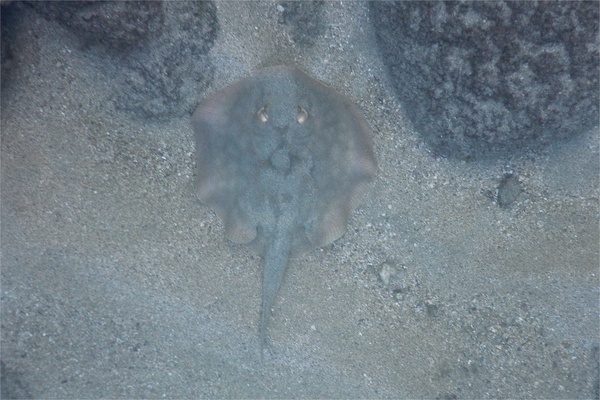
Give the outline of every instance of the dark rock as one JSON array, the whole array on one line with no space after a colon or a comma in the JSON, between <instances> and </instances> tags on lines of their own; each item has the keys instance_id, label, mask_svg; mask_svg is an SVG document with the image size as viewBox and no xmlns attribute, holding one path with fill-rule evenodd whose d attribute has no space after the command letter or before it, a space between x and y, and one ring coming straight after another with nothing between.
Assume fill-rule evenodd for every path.
<instances>
[{"instance_id":1,"label":"dark rock","mask_svg":"<svg viewBox=\"0 0 600 400\"><path fill-rule=\"evenodd\" d=\"M597 125L599 116L598 74L599 60L598 32L599 10L597 2L405 2L370 2L372 22L375 28L381 53L389 71L391 79L412 123L436 152L465 159L479 158L491 154L510 154L519 149L534 148L554 140L574 136Z\"/></svg>"},{"instance_id":2,"label":"dark rock","mask_svg":"<svg viewBox=\"0 0 600 400\"><path fill-rule=\"evenodd\" d=\"M200 101L203 92L212 79L214 70L207 55L213 45L218 29L215 5L211 2L164 2L164 19L163 34L149 45L146 51L136 53L135 57L127 61L127 68L122 76L125 88L116 99L117 108L131 111L145 116L156 117L179 116L192 113Z\"/></svg>"},{"instance_id":3,"label":"dark rock","mask_svg":"<svg viewBox=\"0 0 600 400\"><path fill-rule=\"evenodd\" d=\"M163 19L162 5L160 1L118 1L114 2L92 1L46 1L30 3L36 10L49 18L57 21L66 27L78 33L81 39L92 44L105 44L116 50L124 51L142 44L152 36L160 36Z\"/></svg>"},{"instance_id":4,"label":"dark rock","mask_svg":"<svg viewBox=\"0 0 600 400\"><path fill-rule=\"evenodd\" d=\"M283 9L279 22L280 23L290 26L290 34L292 38L297 44L312 46L316 39L323 34L325 27L322 17L322 9L325 2L321 0L315 1L283 1L278 3Z\"/></svg>"},{"instance_id":5,"label":"dark rock","mask_svg":"<svg viewBox=\"0 0 600 400\"><path fill-rule=\"evenodd\" d=\"M19 3L8 2L0 0L0 40L1 44L0 63L0 86L2 89L6 89L10 80L8 78L11 73L13 67L14 55L13 47L14 45L14 26L19 18L21 12Z\"/></svg>"},{"instance_id":6,"label":"dark rock","mask_svg":"<svg viewBox=\"0 0 600 400\"><path fill-rule=\"evenodd\" d=\"M192 112L200 101L203 91L212 79L214 69L208 57L208 53L212 47L218 31L216 8L212 2L151 1L147 2L69 2L33 3L34 9L49 18L54 19L74 32L83 39L84 49L96 58L98 66L115 81L114 104L119 109L129 111L142 117L159 118L178 117Z\"/></svg>"}]
</instances>

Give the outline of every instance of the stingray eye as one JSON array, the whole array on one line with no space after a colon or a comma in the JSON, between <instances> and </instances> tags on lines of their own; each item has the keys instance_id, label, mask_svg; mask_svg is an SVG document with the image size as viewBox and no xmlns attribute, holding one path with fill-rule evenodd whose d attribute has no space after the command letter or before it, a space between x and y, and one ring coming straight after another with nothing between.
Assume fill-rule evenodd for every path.
<instances>
[{"instance_id":1,"label":"stingray eye","mask_svg":"<svg viewBox=\"0 0 600 400\"><path fill-rule=\"evenodd\" d=\"M266 111L266 106L263 106L257 113L257 115L259 119L262 123L266 123L268 119L268 115Z\"/></svg>"},{"instance_id":2,"label":"stingray eye","mask_svg":"<svg viewBox=\"0 0 600 400\"><path fill-rule=\"evenodd\" d=\"M298 123L303 124L305 123L308 118L308 113L304 108L300 107L299 108L299 115L298 113L297 119Z\"/></svg>"}]
</instances>

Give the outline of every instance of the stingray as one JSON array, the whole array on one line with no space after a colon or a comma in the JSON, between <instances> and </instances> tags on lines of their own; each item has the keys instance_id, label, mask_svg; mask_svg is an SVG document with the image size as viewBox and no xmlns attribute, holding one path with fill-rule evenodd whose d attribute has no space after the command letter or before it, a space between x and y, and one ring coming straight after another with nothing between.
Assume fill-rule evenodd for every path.
<instances>
[{"instance_id":1,"label":"stingray","mask_svg":"<svg viewBox=\"0 0 600 400\"><path fill-rule=\"evenodd\" d=\"M195 132L197 164L197 193L200 200L211 207L222 221L227 238L236 243L247 244L264 259L259 335L262 356L264 352L269 314L284 276L289 258L334 241L344 234L348 220L373 179L377 169L370 130L364 115L344 96L295 67L278 66L263 69L211 95L199 105L193 116L193 127Z\"/></svg>"}]
</instances>

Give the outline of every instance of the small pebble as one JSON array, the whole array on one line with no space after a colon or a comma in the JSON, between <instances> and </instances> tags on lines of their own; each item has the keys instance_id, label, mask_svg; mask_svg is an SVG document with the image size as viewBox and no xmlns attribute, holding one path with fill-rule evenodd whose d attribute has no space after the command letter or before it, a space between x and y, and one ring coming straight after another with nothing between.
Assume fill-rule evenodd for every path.
<instances>
[{"instance_id":1,"label":"small pebble","mask_svg":"<svg viewBox=\"0 0 600 400\"><path fill-rule=\"evenodd\" d=\"M519 195L523 190L519 182L517 175L511 174L506 174L501 181L497 189L497 202L500 207L507 207L516 201Z\"/></svg>"},{"instance_id":2,"label":"small pebble","mask_svg":"<svg viewBox=\"0 0 600 400\"><path fill-rule=\"evenodd\" d=\"M396 274L396 272L395 268L386 262L387 263L383 263L382 267L379 273L379 276L384 285L389 285L390 279L392 277Z\"/></svg>"}]
</instances>

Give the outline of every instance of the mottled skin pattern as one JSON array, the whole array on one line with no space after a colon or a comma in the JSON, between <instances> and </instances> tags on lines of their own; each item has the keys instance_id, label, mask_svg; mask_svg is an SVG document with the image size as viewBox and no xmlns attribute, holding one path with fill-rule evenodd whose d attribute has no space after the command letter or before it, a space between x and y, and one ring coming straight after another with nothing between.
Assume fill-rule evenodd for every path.
<instances>
[{"instance_id":1,"label":"mottled skin pattern","mask_svg":"<svg viewBox=\"0 0 600 400\"><path fill-rule=\"evenodd\" d=\"M229 240L250 245L265 259L263 274L263 293L260 324L261 350L265 345L269 314L285 272L290 257L329 243L343 235L349 218L376 173L376 163L372 147L371 134L364 116L343 96L294 67L279 66L260 70L250 77L233 84L210 96L197 109L193 118L196 141L199 198L213 209L223 221Z\"/></svg>"}]
</instances>

